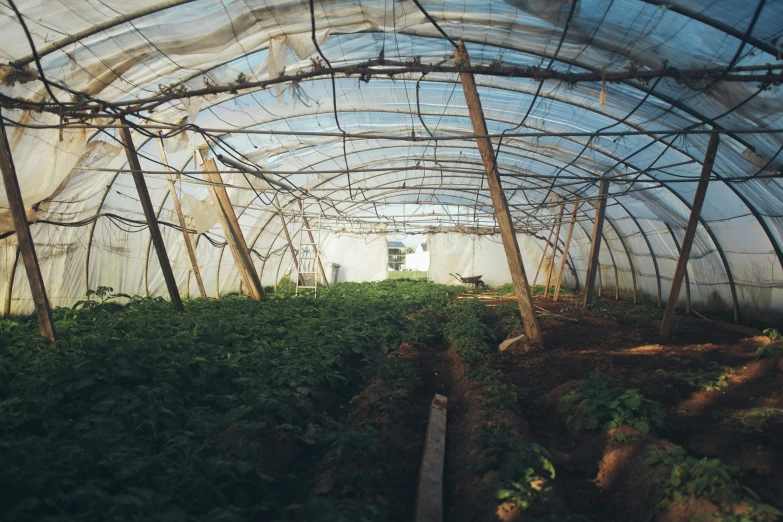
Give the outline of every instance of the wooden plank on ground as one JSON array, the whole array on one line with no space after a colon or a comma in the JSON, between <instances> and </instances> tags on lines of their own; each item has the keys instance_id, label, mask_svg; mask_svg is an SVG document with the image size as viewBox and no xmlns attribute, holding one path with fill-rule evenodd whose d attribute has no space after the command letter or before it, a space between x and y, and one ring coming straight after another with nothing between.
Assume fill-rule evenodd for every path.
<instances>
[{"instance_id":1,"label":"wooden plank on ground","mask_svg":"<svg viewBox=\"0 0 783 522\"><path fill-rule=\"evenodd\" d=\"M416 502L415 522L443 522L443 475L445 456L446 424L447 416L447 397L436 394L430 407L429 420L425 437L425 445L419 477Z\"/></svg>"}]
</instances>

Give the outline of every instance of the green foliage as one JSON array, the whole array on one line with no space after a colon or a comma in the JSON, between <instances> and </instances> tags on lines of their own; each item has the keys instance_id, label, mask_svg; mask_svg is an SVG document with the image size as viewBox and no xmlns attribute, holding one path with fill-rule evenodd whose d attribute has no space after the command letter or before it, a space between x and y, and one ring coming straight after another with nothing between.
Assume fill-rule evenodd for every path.
<instances>
[{"instance_id":1,"label":"green foliage","mask_svg":"<svg viewBox=\"0 0 783 522\"><path fill-rule=\"evenodd\" d=\"M515 337L525 333L524 325L522 321L518 305L514 303L499 305L493 308L492 312L496 326L508 333L508 336Z\"/></svg>"},{"instance_id":2,"label":"green foliage","mask_svg":"<svg viewBox=\"0 0 783 522\"><path fill-rule=\"evenodd\" d=\"M276 295L258 303L237 295L218 300L186 300L184 313L175 313L165 300L123 296L106 287L95 290L93 304L52 311L59 338L55 350L39 336L35 321L0 321L0 499L0 511L8 521L179 521L288 520L297 509L291 495L309 476L288 467L288 455L308 451L321 452L333 445L370 444L373 439L351 440L344 427L325 414L317 399L327 392L345 403L372 368L381 368L384 378L395 384L411 377L409 366L383 355L405 340L430 339L436 315L423 309L444 309L455 289L423 282L388 281L369 284L346 283L323 289L317 299ZM339 503L326 520L380 520L381 508ZM129 303L123 306L113 301L122 296Z\"/></svg>"},{"instance_id":3,"label":"green foliage","mask_svg":"<svg viewBox=\"0 0 783 522\"><path fill-rule=\"evenodd\" d=\"M773 328L768 328L764 330L763 329L763 334L773 340L778 340L782 338L783 338L783 334L780 333L777 329Z\"/></svg>"},{"instance_id":4,"label":"green foliage","mask_svg":"<svg viewBox=\"0 0 783 522\"><path fill-rule=\"evenodd\" d=\"M422 271L406 270L404 271L388 271L388 280L428 280L428 271Z\"/></svg>"},{"instance_id":5,"label":"green foliage","mask_svg":"<svg viewBox=\"0 0 783 522\"><path fill-rule=\"evenodd\" d=\"M743 520L758 521L757 514L783 515L773 507L758 502L758 496L747 488L740 485L735 478L738 470L722 464L719 459L711 459L706 457L699 459L688 455L683 448L677 447L666 450L656 445L650 445L647 449L647 454L643 464L649 466L666 468L668 472L658 478L655 483L659 497L658 510L664 510L673 503L681 500L690 495L700 498L706 498L719 504L736 505L744 501L751 505L751 518L744 519L730 513L716 513L703 520Z\"/></svg>"},{"instance_id":6,"label":"green foliage","mask_svg":"<svg viewBox=\"0 0 783 522\"><path fill-rule=\"evenodd\" d=\"M777 424L783 424L783 409L779 408L762 407L732 413L723 417L722 423L734 425L743 431L752 432L762 432L771 430L770 423Z\"/></svg>"},{"instance_id":7,"label":"green foliage","mask_svg":"<svg viewBox=\"0 0 783 522\"><path fill-rule=\"evenodd\" d=\"M479 434L485 449L481 459L477 465L478 471L483 472L493 470L497 471L500 477L496 489L496 499L506 502L511 502L523 510L529 509L541 496L544 483L555 478L555 469L550 460L550 456L546 449L535 443L520 445L513 435L503 426L482 430Z\"/></svg>"},{"instance_id":8,"label":"green foliage","mask_svg":"<svg viewBox=\"0 0 783 522\"><path fill-rule=\"evenodd\" d=\"M729 386L728 380L733 374L732 370L721 366L715 362L710 362L705 369L678 371L668 371L661 369L656 370L655 374L672 378L683 383L696 388L701 388L707 391L715 391Z\"/></svg>"},{"instance_id":9,"label":"green foliage","mask_svg":"<svg viewBox=\"0 0 783 522\"><path fill-rule=\"evenodd\" d=\"M598 296L593 297L593 302L586 308L596 317L606 317L615 318L615 315L617 315L615 308L611 303Z\"/></svg>"},{"instance_id":10,"label":"green foliage","mask_svg":"<svg viewBox=\"0 0 783 522\"><path fill-rule=\"evenodd\" d=\"M470 364L475 364L490 356L489 345L489 340L493 338L493 334L490 328L480 319L486 312L486 307L479 299L461 299L449 303L447 310L448 321L444 328L444 335L447 341L458 349L464 361Z\"/></svg>"},{"instance_id":11,"label":"green foliage","mask_svg":"<svg viewBox=\"0 0 783 522\"><path fill-rule=\"evenodd\" d=\"M499 286L494 289L496 292L505 295L511 295L515 294L515 288L513 284L511 283L507 283Z\"/></svg>"},{"instance_id":12,"label":"green foliage","mask_svg":"<svg viewBox=\"0 0 783 522\"><path fill-rule=\"evenodd\" d=\"M560 399L560 403L570 407L566 422L574 432L578 432L599 429L607 431L624 426L629 426L643 433L647 433L664 425L664 410L658 402L645 398L637 389L623 389L610 379L592 377L580 382L574 390Z\"/></svg>"},{"instance_id":13,"label":"green foliage","mask_svg":"<svg viewBox=\"0 0 783 522\"><path fill-rule=\"evenodd\" d=\"M768 356L775 357L781 357L783 354L783 345L778 344L769 345L763 346L758 347L755 358L758 360Z\"/></svg>"},{"instance_id":14,"label":"green foliage","mask_svg":"<svg viewBox=\"0 0 783 522\"><path fill-rule=\"evenodd\" d=\"M531 295L535 296L544 295L546 289L546 285L540 284L531 287ZM550 285L548 294L553 296L555 287ZM565 288L561 288L561 295L564 295ZM512 292L514 291L512 284Z\"/></svg>"}]
</instances>

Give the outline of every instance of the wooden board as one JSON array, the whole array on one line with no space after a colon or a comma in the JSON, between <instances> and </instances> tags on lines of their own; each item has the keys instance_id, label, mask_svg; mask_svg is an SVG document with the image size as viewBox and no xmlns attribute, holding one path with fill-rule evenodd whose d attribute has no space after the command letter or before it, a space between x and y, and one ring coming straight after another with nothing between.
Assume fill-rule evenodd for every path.
<instances>
[{"instance_id":1,"label":"wooden board","mask_svg":"<svg viewBox=\"0 0 783 522\"><path fill-rule=\"evenodd\" d=\"M436 394L430 407L429 420L425 437L425 445L419 477L416 502L415 522L443 522L443 475L445 456L446 426L447 414L447 398L441 395Z\"/></svg>"}]
</instances>

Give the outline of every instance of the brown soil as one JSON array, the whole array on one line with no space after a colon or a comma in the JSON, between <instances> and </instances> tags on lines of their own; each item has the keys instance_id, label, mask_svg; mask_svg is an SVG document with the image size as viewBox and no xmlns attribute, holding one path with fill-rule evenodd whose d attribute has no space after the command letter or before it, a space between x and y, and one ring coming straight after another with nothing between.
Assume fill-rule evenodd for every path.
<instances>
[{"instance_id":1,"label":"brown soil","mask_svg":"<svg viewBox=\"0 0 783 522\"><path fill-rule=\"evenodd\" d=\"M387 356L390 360L400 358L412 361L421 381L418 385L411 383L396 389L377 375L351 402L350 411L345 420L346 426L359 432L366 426L371 425L382 441L381 458L371 452L364 454L353 452L341 453L333 451L327 454L316 472L315 486L310 493L314 497L347 498L360 499L387 508L391 520L412 520L413 516L418 474L421 461L430 405L436 393L447 395L446 381L439 371L439 349L424 345L413 346L406 343ZM395 393L400 397L387 408L378 409L379 398L391 392ZM363 476L359 483L346 484L346 477Z\"/></svg>"},{"instance_id":2,"label":"brown soil","mask_svg":"<svg viewBox=\"0 0 783 522\"><path fill-rule=\"evenodd\" d=\"M783 508L783 440L777 435L783 427L777 420L752 429L730 419L752 408L783 408L783 366L774 358L755 360L757 348L770 342L759 330L677 314L673 339L662 341L658 335L659 321L653 319L659 310L653 308L644 315L626 313L633 304L626 302L612 303L597 316L579 308L576 301L567 299L557 302L537 296L536 305L550 312L579 321L574 323L548 318L541 321L546 348L523 354L500 355L506 380L522 388L521 406L529 419L532 436L553 453L564 500L569 510L595 520L630 520L648 516L649 470L637 469L639 446L613 447L604 434L571 435L565 424L565 415L557 409L557 399L570 391L576 381L592 375L609 377L661 403L667 411L667 429L660 435L697 457L708 456L740 469L740 481L759 494L764 502ZM713 362L730 373L729 386L712 391L700 390L670 375L675 371L702 370ZM658 520L685 521L705 507L691 498L688 503L659 516ZM629 499L640 506L633 514L627 510ZM625 496L625 501L618 501L618 495ZM611 484L622 483L620 490Z\"/></svg>"}]
</instances>

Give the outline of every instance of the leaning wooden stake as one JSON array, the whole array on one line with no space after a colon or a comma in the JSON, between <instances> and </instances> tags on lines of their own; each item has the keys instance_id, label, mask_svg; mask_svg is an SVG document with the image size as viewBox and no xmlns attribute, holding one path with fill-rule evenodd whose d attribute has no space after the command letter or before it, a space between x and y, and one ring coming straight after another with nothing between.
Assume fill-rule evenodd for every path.
<instances>
[{"instance_id":1,"label":"leaning wooden stake","mask_svg":"<svg viewBox=\"0 0 783 522\"><path fill-rule=\"evenodd\" d=\"M286 239L290 251L300 284L304 284L304 280L299 273L299 262L296 249L295 248L291 237L289 233L286 221L282 211L282 208L279 202L277 195L275 195L274 202Z\"/></svg>"},{"instance_id":2,"label":"leaning wooden stake","mask_svg":"<svg viewBox=\"0 0 783 522\"><path fill-rule=\"evenodd\" d=\"M556 229L554 237L552 257L546 281L545 287L544 298L548 297L549 289L551 282L556 259L557 247L565 205L561 204L557 220Z\"/></svg>"},{"instance_id":3,"label":"leaning wooden stake","mask_svg":"<svg viewBox=\"0 0 783 522\"><path fill-rule=\"evenodd\" d=\"M213 159L205 159L199 152L196 159L200 161L203 170L205 179L211 183L210 192L228 243L241 277L252 298L259 301L263 298L263 290L251 258L250 253L238 222L234 209L224 185L222 178Z\"/></svg>"},{"instance_id":4,"label":"leaning wooden stake","mask_svg":"<svg viewBox=\"0 0 783 522\"><path fill-rule=\"evenodd\" d=\"M699 181L691 208L691 213L682 242L680 254L674 275L671 289L664 314L660 330L660 336L665 339L670 336L676 305L678 300L682 282L687 269L687 264L699 221L701 211L708 187L709 180L716 155L719 142L719 136L717 129L713 129L708 146Z\"/></svg>"},{"instance_id":5,"label":"leaning wooden stake","mask_svg":"<svg viewBox=\"0 0 783 522\"><path fill-rule=\"evenodd\" d=\"M313 245L314 253L316 257L323 280L324 286L328 287L329 285L322 262L318 253L318 247L315 242L309 222L307 218L304 214L303 204L301 199L297 199L299 206L301 213L302 211L303 222L304 226L307 231L310 241Z\"/></svg>"},{"instance_id":6,"label":"leaning wooden stake","mask_svg":"<svg viewBox=\"0 0 783 522\"><path fill-rule=\"evenodd\" d=\"M4 125L0 115L0 169L2 173L3 181L17 237L18 249L23 259L32 295L40 332L42 336L53 342L55 338L55 331L51 316L51 311L33 240L29 226L8 140ZM9 296L11 290L9 286Z\"/></svg>"},{"instance_id":7,"label":"leaning wooden stake","mask_svg":"<svg viewBox=\"0 0 783 522\"><path fill-rule=\"evenodd\" d=\"M602 179L599 185L598 201L595 206L596 215L592 237L591 249L586 277L583 306L586 307L592 304L595 284L596 274L599 269L599 258L602 233L605 215L608 186L608 180Z\"/></svg>"},{"instance_id":8,"label":"leaning wooden stake","mask_svg":"<svg viewBox=\"0 0 783 522\"><path fill-rule=\"evenodd\" d=\"M551 239L554 233L554 226L553 226L546 241L542 254L532 285L534 287L537 281L538 276L541 268L546 257Z\"/></svg>"},{"instance_id":9,"label":"leaning wooden stake","mask_svg":"<svg viewBox=\"0 0 783 522\"><path fill-rule=\"evenodd\" d=\"M125 121L118 119L117 126L126 154L142 207L159 262L173 307L178 312L184 311L179 292L163 240L146 184L129 128Z\"/></svg>"},{"instance_id":10,"label":"leaning wooden stake","mask_svg":"<svg viewBox=\"0 0 783 522\"><path fill-rule=\"evenodd\" d=\"M202 298L206 298L207 295L200 272L194 248L188 230L186 222L176 190L174 183L174 179L171 173L168 163L163 140L162 138L157 138L158 146L160 155L164 169L167 173L168 186L170 195L178 218L184 241L191 265L191 269L196 279L200 294Z\"/></svg>"},{"instance_id":11,"label":"leaning wooden stake","mask_svg":"<svg viewBox=\"0 0 783 522\"><path fill-rule=\"evenodd\" d=\"M556 281L555 292L554 291L553 301L558 301L562 281L567 262L567 258L570 244L576 220L579 204L578 202L574 204L574 208L567 233L563 251L563 256Z\"/></svg>"},{"instance_id":12,"label":"leaning wooden stake","mask_svg":"<svg viewBox=\"0 0 783 522\"><path fill-rule=\"evenodd\" d=\"M543 340L535 313L531 294L521 257L511 215L505 195L503 191L491 141L487 138L475 138L482 158L487 177L487 181L511 276L513 281L526 334L531 343L542 344ZM459 73L474 132L479 135L488 134L480 100L473 74L468 72ZM469 56L463 42L459 41L454 53L458 67L470 67Z\"/></svg>"},{"instance_id":13,"label":"leaning wooden stake","mask_svg":"<svg viewBox=\"0 0 783 522\"><path fill-rule=\"evenodd\" d=\"M685 306L686 314L691 314L691 298L689 277L687 268L684 275L686 294L686 299ZM669 231L678 252L678 258L681 253L681 249L680 244L671 226L667 222L666 226Z\"/></svg>"},{"instance_id":14,"label":"leaning wooden stake","mask_svg":"<svg viewBox=\"0 0 783 522\"><path fill-rule=\"evenodd\" d=\"M425 437L425 444L419 476L419 481L416 498L416 509L414 522L443 522L443 475L445 456L446 423L447 415L447 398L436 393L431 405L428 424Z\"/></svg>"}]
</instances>

